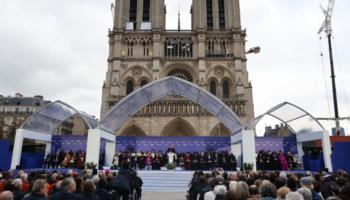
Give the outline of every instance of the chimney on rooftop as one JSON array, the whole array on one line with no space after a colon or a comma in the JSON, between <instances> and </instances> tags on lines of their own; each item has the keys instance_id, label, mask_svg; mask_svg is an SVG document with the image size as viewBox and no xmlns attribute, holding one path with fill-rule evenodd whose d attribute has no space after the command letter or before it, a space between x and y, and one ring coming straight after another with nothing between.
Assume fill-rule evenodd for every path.
<instances>
[{"instance_id":1,"label":"chimney on rooftop","mask_svg":"<svg viewBox=\"0 0 350 200\"><path fill-rule=\"evenodd\" d=\"M16 92L15 97L23 97L23 95L19 93L17 93Z\"/></svg>"},{"instance_id":2,"label":"chimney on rooftop","mask_svg":"<svg viewBox=\"0 0 350 200\"><path fill-rule=\"evenodd\" d=\"M35 95L34 98L38 98L42 100L43 100L43 96L41 95Z\"/></svg>"},{"instance_id":3,"label":"chimney on rooftop","mask_svg":"<svg viewBox=\"0 0 350 200\"><path fill-rule=\"evenodd\" d=\"M279 129L279 125L277 123L275 126L275 129Z\"/></svg>"}]
</instances>

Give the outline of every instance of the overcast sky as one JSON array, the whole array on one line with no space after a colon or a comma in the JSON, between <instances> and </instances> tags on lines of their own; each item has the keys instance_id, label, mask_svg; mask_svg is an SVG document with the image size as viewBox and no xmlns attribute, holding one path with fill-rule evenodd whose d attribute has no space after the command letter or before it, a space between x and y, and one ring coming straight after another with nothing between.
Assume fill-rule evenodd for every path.
<instances>
[{"instance_id":1,"label":"overcast sky","mask_svg":"<svg viewBox=\"0 0 350 200\"><path fill-rule=\"evenodd\" d=\"M0 94L6 96L21 92L24 96L43 95L46 100L61 100L83 111L99 117L101 102L102 85L107 71L108 41L107 34L108 28L112 28L112 20L110 5L114 0L80 0L58 1L33 0L29 1L20 0L14 1L0 0ZM256 117L279 103L286 101L293 103L312 113L317 117L325 117L334 116L328 50L323 33L321 42L317 33L324 19L324 15L320 12L319 3L326 7L328 2L324 0L295 0L291 1L271 0L240 0L241 9L242 29L247 28L247 49L259 45L262 49L261 53L248 55L247 67L249 72L249 78L252 82ZM346 95L350 102L350 62L349 58L350 32L350 27L347 22L350 17L350 0L336 0L333 16L333 28L337 53L334 54L340 117L350 116L349 106L346 102ZM181 15L182 29L191 29L190 10L191 0L166 0L167 8L167 29L177 29L177 4L181 4ZM258 135L263 135L265 124L274 126L276 122L268 119L263 119L258 126ZM320 54L321 50L324 55L325 80ZM349 132L349 121L344 121L341 125ZM328 130L331 126L331 122L321 122ZM326 90L328 91L330 110L328 104Z\"/></svg>"}]
</instances>

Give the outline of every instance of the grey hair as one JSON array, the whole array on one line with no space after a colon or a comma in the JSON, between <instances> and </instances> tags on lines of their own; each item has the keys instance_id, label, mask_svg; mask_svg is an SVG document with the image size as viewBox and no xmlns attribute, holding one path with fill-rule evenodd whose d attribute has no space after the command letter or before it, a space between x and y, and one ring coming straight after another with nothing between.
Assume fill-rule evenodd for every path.
<instances>
[{"instance_id":1,"label":"grey hair","mask_svg":"<svg viewBox=\"0 0 350 200\"><path fill-rule=\"evenodd\" d=\"M99 179L100 180L99 176L96 175L92 177L92 179L94 183L98 183Z\"/></svg>"},{"instance_id":2,"label":"grey hair","mask_svg":"<svg viewBox=\"0 0 350 200\"><path fill-rule=\"evenodd\" d=\"M13 195L12 192L8 191L4 191L4 192L8 192L8 195L6 197L5 196L3 200L12 200L13 199Z\"/></svg>"},{"instance_id":3,"label":"grey hair","mask_svg":"<svg viewBox=\"0 0 350 200\"><path fill-rule=\"evenodd\" d=\"M239 181L235 190L236 195L238 200L244 200L248 198L249 196L249 188L247 184L245 183L247 182Z\"/></svg>"},{"instance_id":4,"label":"grey hair","mask_svg":"<svg viewBox=\"0 0 350 200\"><path fill-rule=\"evenodd\" d=\"M304 200L303 196L299 193L297 192L291 192L286 195L286 200Z\"/></svg>"},{"instance_id":5,"label":"grey hair","mask_svg":"<svg viewBox=\"0 0 350 200\"><path fill-rule=\"evenodd\" d=\"M73 185L73 178L67 178L63 179L63 180L61 184L61 190L64 191L68 191L71 185Z\"/></svg>"},{"instance_id":6,"label":"grey hair","mask_svg":"<svg viewBox=\"0 0 350 200\"><path fill-rule=\"evenodd\" d=\"M12 184L17 188L19 188L22 184L22 180L18 178L14 180L13 180Z\"/></svg>"},{"instance_id":7,"label":"grey hair","mask_svg":"<svg viewBox=\"0 0 350 200\"><path fill-rule=\"evenodd\" d=\"M219 182L223 182L224 178L220 175L217 175L216 178L217 178Z\"/></svg>"},{"instance_id":8,"label":"grey hair","mask_svg":"<svg viewBox=\"0 0 350 200\"><path fill-rule=\"evenodd\" d=\"M277 192L275 186L271 183L263 183L259 188L259 192L262 198L263 197L268 197L277 198Z\"/></svg>"},{"instance_id":9,"label":"grey hair","mask_svg":"<svg viewBox=\"0 0 350 200\"><path fill-rule=\"evenodd\" d=\"M51 179L53 179L57 177L59 175L57 173L53 173L51 177Z\"/></svg>"},{"instance_id":10,"label":"grey hair","mask_svg":"<svg viewBox=\"0 0 350 200\"><path fill-rule=\"evenodd\" d=\"M86 173L91 175L92 174L92 170L91 169L87 169L86 172Z\"/></svg>"},{"instance_id":11,"label":"grey hair","mask_svg":"<svg viewBox=\"0 0 350 200\"><path fill-rule=\"evenodd\" d=\"M238 185L237 181L230 181L229 188L230 190L235 191L237 187L237 183Z\"/></svg>"},{"instance_id":12,"label":"grey hair","mask_svg":"<svg viewBox=\"0 0 350 200\"><path fill-rule=\"evenodd\" d=\"M61 187L62 181L59 181L56 185L56 189L60 189Z\"/></svg>"},{"instance_id":13,"label":"grey hair","mask_svg":"<svg viewBox=\"0 0 350 200\"><path fill-rule=\"evenodd\" d=\"M27 173L24 173L20 175L20 179L23 181L27 179L28 176Z\"/></svg>"},{"instance_id":14,"label":"grey hair","mask_svg":"<svg viewBox=\"0 0 350 200\"><path fill-rule=\"evenodd\" d=\"M304 187L297 190L298 194L299 193L303 196L304 200L312 200L312 193L310 189Z\"/></svg>"},{"instance_id":15,"label":"grey hair","mask_svg":"<svg viewBox=\"0 0 350 200\"><path fill-rule=\"evenodd\" d=\"M68 170L67 174L71 175L73 172L72 170Z\"/></svg>"},{"instance_id":16,"label":"grey hair","mask_svg":"<svg viewBox=\"0 0 350 200\"><path fill-rule=\"evenodd\" d=\"M286 179L287 177L287 176L286 172L281 172L279 176L281 178Z\"/></svg>"},{"instance_id":17,"label":"grey hair","mask_svg":"<svg viewBox=\"0 0 350 200\"><path fill-rule=\"evenodd\" d=\"M215 186L214 190L214 194L217 195L225 195L225 194L227 191L226 187L222 185L219 185Z\"/></svg>"},{"instance_id":18,"label":"grey hair","mask_svg":"<svg viewBox=\"0 0 350 200\"><path fill-rule=\"evenodd\" d=\"M35 194L40 192L40 189L44 188L46 185L46 184L45 180L39 180L35 181L35 182L31 191L32 194Z\"/></svg>"}]
</instances>

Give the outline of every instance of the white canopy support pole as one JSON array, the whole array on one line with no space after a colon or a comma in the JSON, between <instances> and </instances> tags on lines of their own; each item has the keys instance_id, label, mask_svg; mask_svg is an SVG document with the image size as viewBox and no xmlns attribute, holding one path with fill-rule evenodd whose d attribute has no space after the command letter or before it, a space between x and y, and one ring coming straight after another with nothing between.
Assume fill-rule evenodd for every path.
<instances>
[{"instance_id":1,"label":"white canopy support pole","mask_svg":"<svg viewBox=\"0 0 350 200\"><path fill-rule=\"evenodd\" d=\"M103 138L108 141L106 142L105 157L105 161L104 166L111 166L112 164L113 158L115 154L116 144L116 136L114 134L110 134L110 133L103 131L105 130L100 130L101 136L101 138Z\"/></svg>"},{"instance_id":2,"label":"white canopy support pole","mask_svg":"<svg viewBox=\"0 0 350 200\"><path fill-rule=\"evenodd\" d=\"M297 143L298 157L301 163L302 169L304 169L304 165L303 160L304 152L302 146L302 142L299 142Z\"/></svg>"},{"instance_id":3,"label":"white canopy support pole","mask_svg":"<svg viewBox=\"0 0 350 200\"><path fill-rule=\"evenodd\" d=\"M256 166L255 165L256 161L255 156L255 139L254 130L242 130L242 131L232 136L231 137L231 148L234 152L234 153L238 152L238 156L237 157L243 154L244 155L240 158L243 159L243 163L253 163L254 165L254 169L252 170L256 170ZM236 164L242 164L240 163L242 162L237 160L238 163ZM243 166L240 167L243 168ZM236 145L239 144L241 145Z\"/></svg>"},{"instance_id":4,"label":"white canopy support pole","mask_svg":"<svg viewBox=\"0 0 350 200\"><path fill-rule=\"evenodd\" d=\"M331 159L331 153L332 155L331 149L331 145L330 141L329 132L327 131L323 131L323 136L322 140L323 148L323 152L325 168L329 168L327 169L331 172L333 172L332 164Z\"/></svg>"},{"instance_id":5,"label":"white canopy support pole","mask_svg":"<svg viewBox=\"0 0 350 200\"><path fill-rule=\"evenodd\" d=\"M91 162L97 165L98 166L99 157L100 149L101 136L100 135L100 129L89 129L88 132L87 146L86 157L86 163L89 162Z\"/></svg>"},{"instance_id":6,"label":"white canopy support pole","mask_svg":"<svg viewBox=\"0 0 350 200\"><path fill-rule=\"evenodd\" d=\"M11 164L11 169L15 169L17 165L20 165L21 156L22 150L23 140L24 138L42 141L44 141L48 143L50 143L49 148L51 148L52 135L41 133L36 132L23 129L17 129L16 132L15 142L14 146L12 159Z\"/></svg>"}]
</instances>

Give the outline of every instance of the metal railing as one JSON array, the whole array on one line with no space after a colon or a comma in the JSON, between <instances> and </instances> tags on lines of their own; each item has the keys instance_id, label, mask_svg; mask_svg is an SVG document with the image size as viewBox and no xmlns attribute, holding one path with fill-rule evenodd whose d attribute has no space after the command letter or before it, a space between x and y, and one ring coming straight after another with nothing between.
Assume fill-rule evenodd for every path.
<instances>
[{"instance_id":1,"label":"metal railing","mask_svg":"<svg viewBox=\"0 0 350 200\"><path fill-rule=\"evenodd\" d=\"M217 58L221 58L225 57L229 58L233 58L235 56L232 54L228 54L227 55L226 50L222 49L207 49L205 52L205 56L208 57Z\"/></svg>"}]
</instances>

